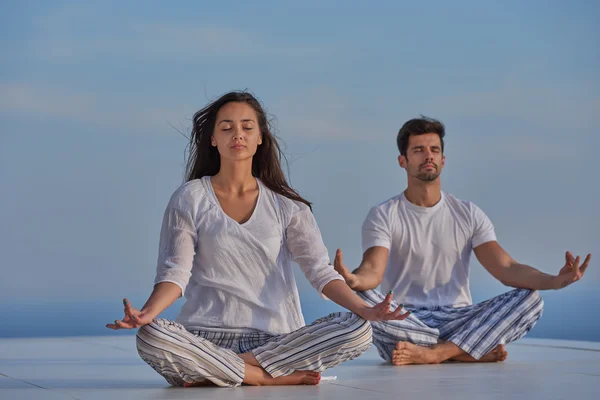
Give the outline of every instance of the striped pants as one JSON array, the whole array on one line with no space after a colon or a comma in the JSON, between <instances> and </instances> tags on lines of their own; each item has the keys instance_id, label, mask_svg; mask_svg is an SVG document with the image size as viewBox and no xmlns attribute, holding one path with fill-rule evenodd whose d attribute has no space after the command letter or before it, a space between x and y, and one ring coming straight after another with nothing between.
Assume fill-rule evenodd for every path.
<instances>
[{"instance_id":1,"label":"striped pants","mask_svg":"<svg viewBox=\"0 0 600 400\"><path fill-rule=\"evenodd\" d=\"M251 351L258 362L272 377L286 376L297 370L306 370L320 372L357 357L367 350L372 342L372 329L369 322L349 312L335 312L293 332L274 336L263 332L247 333L236 333L197 331L191 332L186 330L183 325L164 319L155 319L151 324L141 327L137 334L137 349L142 359L174 386L182 386L186 383L194 383L210 381L219 386L228 387L240 386L244 378L245 364L238 354Z\"/></svg>"},{"instance_id":2,"label":"striped pants","mask_svg":"<svg viewBox=\"0 0 600 400\"><path fill-rule=\"evenodd\" d=\"M398 341L405 341L424 346L432 346L441 341L450 341L477 360L495 348L499 344L507 344L522 337L531 330L542 314L543 301L538 292L526 289L515 289L478 304L462 307L437 306L417 309L407 308L412 313L407 319L400 321L390 321L372 322L373 332L373 341L381 357L391 363L392 353ZM369 304L374 305L383 301L385 296L376 289L356 293ZM399 305L393 302L392 310Z\"/></svg>"}]
</instances>

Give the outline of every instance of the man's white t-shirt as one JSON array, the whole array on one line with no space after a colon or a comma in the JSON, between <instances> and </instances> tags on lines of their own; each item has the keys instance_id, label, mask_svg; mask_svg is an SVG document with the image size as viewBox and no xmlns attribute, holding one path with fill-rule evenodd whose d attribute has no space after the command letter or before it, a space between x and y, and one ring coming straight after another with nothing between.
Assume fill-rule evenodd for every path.
<instances>
[{"instance_id":1,"label":"man's white t-shirt","mask_svg":"<svg viewBox=\"0 0 600 400\"><path fill-rule=\"evenodd\" d=\"M403 193L372 208L364 221L362 229L362 238L363 252L374 246L386 247L390 252L387 265L381 285L382 292L386 293L393 289L393 297L397 302L413 308L440 306L452 306L459 307L472 304L469 283L469 263L472 249L484 243L496 240L493 224L481 209L471 202L462 201L442 191L441 200L432 207L422 207L410 203Z\"/></svg>"}]
</instances>

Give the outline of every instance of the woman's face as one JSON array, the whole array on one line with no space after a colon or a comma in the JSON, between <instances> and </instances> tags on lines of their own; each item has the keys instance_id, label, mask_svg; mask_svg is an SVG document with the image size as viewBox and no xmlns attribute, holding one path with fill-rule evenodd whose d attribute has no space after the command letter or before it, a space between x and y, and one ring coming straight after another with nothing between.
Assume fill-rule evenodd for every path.
<instances>
[{"instance_id":1,"label":"woman's face","mask_svg":"<svg viewBox=\"0 0 600 400\"><path fill-rule=\"evenodd\" d=\"M217 114L214 130L211 139L211 145L217 147L222 160L241 161L253 157L257 150L258 145L262 144L262 136L258 122L257 114L251 106L244 102L229 102L220 108Z\"/></svg>"}]
</instances>

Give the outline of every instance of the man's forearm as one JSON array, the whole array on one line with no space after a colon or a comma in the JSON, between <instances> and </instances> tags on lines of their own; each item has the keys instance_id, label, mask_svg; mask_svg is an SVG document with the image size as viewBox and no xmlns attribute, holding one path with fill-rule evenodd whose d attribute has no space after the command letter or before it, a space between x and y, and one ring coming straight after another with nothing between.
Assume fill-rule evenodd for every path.
<instances>
[{"instance_id":1,"label":"man's forearm","mask_svg":"<svg viewBox=\"0 0 600 400\"><path fill-rule=\"evenodd\" d=\"M505 269L501 280L505 285L517 288L523 288L537 290L542 290L557 289L556 284L556 277L542 272L530 266L518 263L514 263Z\"/></svg>"},{"instance_id":2,"label":"man's forearm","mask_svg":"<svg viewBox=\"0 0 600 400\"><path fill-rule=\"evenodd\" d=\"M381 282L382 278L376 273L362 265L353 271L353 273L357 279L357 283L351 288L356 291L362 291L376 288Z\"/></svg>"}]
</instances>

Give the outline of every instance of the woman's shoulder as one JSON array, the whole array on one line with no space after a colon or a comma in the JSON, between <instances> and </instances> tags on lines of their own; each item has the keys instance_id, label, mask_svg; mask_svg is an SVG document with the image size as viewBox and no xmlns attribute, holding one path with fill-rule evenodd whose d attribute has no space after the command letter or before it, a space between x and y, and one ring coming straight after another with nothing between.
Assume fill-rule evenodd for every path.
<instances>
[{"instance_id":1,"label":"woman's shoulder","mask_svg":"<svg viewBox=\"0 0 600 400\"><path fill-rule=\"evenodd\" d=\"M194 179L186 182L177 188L171 196L168 207L175 208L182 210L190 210L196 209L198 205L206 201L207 197L207 192L205 184L202 178L198 179Z\"/></svg>"},{"instance_id":2,"label":"woman's shoulder","mask_svg":"<svg viewBox=\"0 0 600 400\"><path fill-rule=\"evenodd\" d=\"M259 180L264 191L275 200L276 203L281 209L285 214L292 215L298 212L305 210L310 210L310 208L303 202L291 199L268 188L264 183Z\"/></svg>"}]
</instances>

